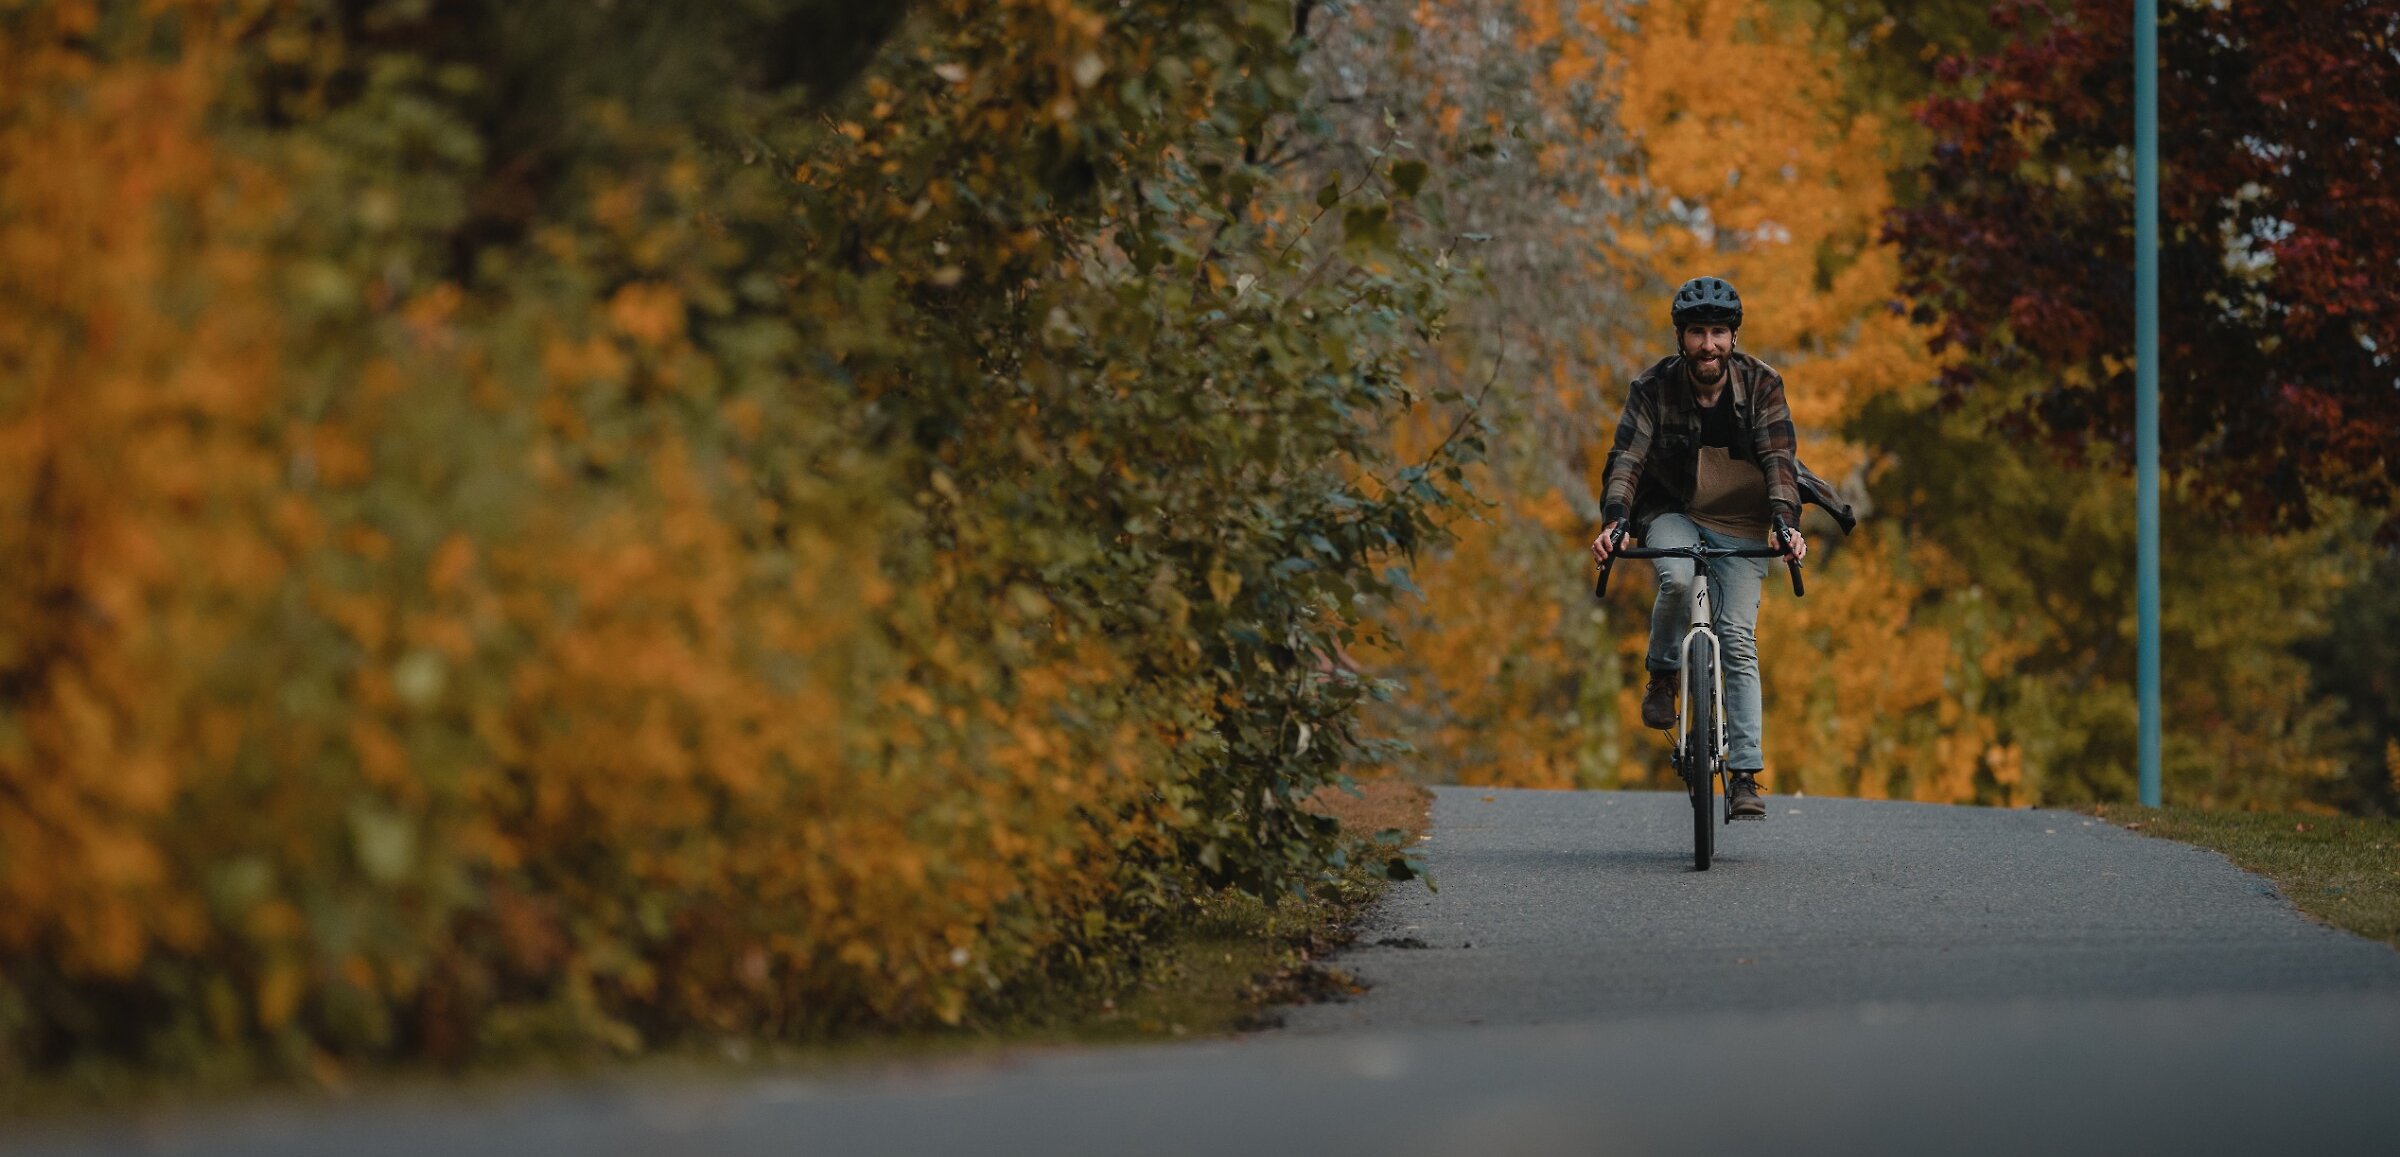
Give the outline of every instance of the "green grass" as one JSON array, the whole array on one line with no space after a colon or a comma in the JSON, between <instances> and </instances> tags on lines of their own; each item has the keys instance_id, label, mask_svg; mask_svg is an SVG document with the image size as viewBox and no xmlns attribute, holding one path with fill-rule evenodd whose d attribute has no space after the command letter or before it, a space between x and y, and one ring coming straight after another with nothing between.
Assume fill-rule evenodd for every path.
<instances>
[{"instance_id":1,"label":"green grass","mask_svg":"<svg viewBox=\"0 0 2400 1157\"><path fill-rule=\"evenodd\" d=\"M1349 941L1349 928L1387 884L1379 875L1355 868L1304 900L1289 900L1272 908L1250 897L1230 893L1206 903L1199 918L1155 949L1138 978L1106 996L1070 992L1049 1008L1040 1006L1001 1028L999 1035L1015 1041L1044 1038L1084 1042L1223 1034L1264 1024L1275 1005L1358 991L1350 977L1321 963L1323 957Z\"/></svg>"},{"instance_id":2,"label":"green grass","mask_svg":"<svg viewBox=\"0 0 2400 1157\"><path fill-rule=\"evenodd\" d=\"M2400 820L2272 812L2215 812L2176 808L2154 809L2104 804L2092 813L2118 826L2215 850L2242 867L2270 878L2299 909L2322 921L2400 948Z\"/></svg>"},{"instance_id":3,"label":"green grass","mask_svg":"<svg viewBox=\"0 0 2400 1157\"><path fill-rule=\"evenodd\" d=\"M1069 981L1020 993L1016 1013L979 1031L997 1043L1083 1043L1222 1034L1256 1027L1272 1019L1274 1006L1359 992L1352 978L1321 963L1328 954L1347 944L1361 915L1392 884L1381 869L1391 850L1374 843L1376 833L1398 830L1412 840L1428 831L1431 796L1425 789L1396 780L1365 783L1357 794L1326 788L1309 805L1339 820L1350 842L1348 869L1306 896L1271 905L1234 892L1205 899L1192 919L1143 951L1138 967L1099 985Z\"/></svg>"}]
</instances>

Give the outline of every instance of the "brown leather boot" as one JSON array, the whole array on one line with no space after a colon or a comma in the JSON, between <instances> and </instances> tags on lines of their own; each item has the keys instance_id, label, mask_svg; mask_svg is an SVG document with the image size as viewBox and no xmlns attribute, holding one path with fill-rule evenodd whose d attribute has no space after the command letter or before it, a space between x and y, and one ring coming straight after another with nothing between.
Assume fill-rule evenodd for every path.
<instances>
[{"instance_id":1,"label":"brown leather boot","mask_svg":"<svg viewBox=\"0 0 2400 1157\"><path fill-rule=\"evenodd\" d=\"M1649 675L1642 702L1641 714L1644 726L1667 731L1675 726L1676 716L1677 671L1658 672L1653 671Z\"/></svg>"},{"instance_id":2,"label":"brown leather boot","mask_svg":"<svg viewBox=\"0 0 2400 1157\"><path fill-rule=\"evenodd\" d=\"M1756 778L1758 772L1748 771L1735 771L1731 775L1727 791L1729 815L1737 817L1750 816L1764 817L1766 810Z\"/></svg>"}]
</instances>

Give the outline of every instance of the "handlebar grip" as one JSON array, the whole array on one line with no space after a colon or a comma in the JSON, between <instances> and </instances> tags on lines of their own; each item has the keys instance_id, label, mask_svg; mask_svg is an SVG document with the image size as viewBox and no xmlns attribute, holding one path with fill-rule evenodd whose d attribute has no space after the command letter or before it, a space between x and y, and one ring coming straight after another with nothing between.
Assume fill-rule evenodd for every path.
<instances>
[{"instance_id":1,"label":"handlebar grip","mask_svg":"<svg viewBox=\"0 0 2400 1157\"><path fill-rule=\"evenodd\" d=\"M1605 599L1607 591L1609 578L1617 552L1625 549L1625 534L1621 528L1617 528L1613 538L1611 556L1599 563L1594 588L1594 599Z\"/></svg>"},{"instance_id":2,"label":"handlebar grip","mask_svg":"<svg viewBox=\"0 0 2400 1157\"><path fill-rule=\"evenodd\" d=\"M1778 548L1788 545L1787 537L1794 533L1794 528L1778 514L1773 520L1771 539ZM1795 559L1786 559L1793 591L1795 597L1804 597L1804 583L1802 575L1802 563Z\"/></svg>"}]
</instances>

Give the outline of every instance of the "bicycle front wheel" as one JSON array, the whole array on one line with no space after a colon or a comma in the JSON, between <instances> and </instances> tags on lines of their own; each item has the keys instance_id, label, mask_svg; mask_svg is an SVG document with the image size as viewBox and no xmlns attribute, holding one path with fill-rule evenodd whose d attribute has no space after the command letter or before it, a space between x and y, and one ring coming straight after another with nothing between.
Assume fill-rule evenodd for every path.
<instances>
[{"instance_id":1,"label":"bicycle front wheel","mask_svg":"<svg viewBox=\"0 0 2400 1157\"><path fill-rule=\"evenodd\" d=\"M1686 777L1693 815L1694 861L1696 870L1707 871L1711 866L1718 823L1715 804L1716 736L1720 720L1714 656L1703 648L1694 648L1689 662L1686 703L1687 725L1680 762Z\"/></svg>"}]
</instances>

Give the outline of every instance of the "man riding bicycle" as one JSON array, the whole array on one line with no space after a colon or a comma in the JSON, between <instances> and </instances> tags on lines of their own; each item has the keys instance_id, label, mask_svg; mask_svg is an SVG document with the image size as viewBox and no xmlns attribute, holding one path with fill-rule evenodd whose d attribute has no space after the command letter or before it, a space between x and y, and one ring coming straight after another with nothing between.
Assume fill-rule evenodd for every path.
<instances>
[{"instance_id":1,"label":"man riding bicycle","mask_svg":"<svg viewBox=\"0 0 2400 1157\"><path fill-rule=\"evenodd\" d=\"M1803 498L1826 507L1848 529L1849 510L1797 460L1795 431L1779 374L1761 361L1734 350L1744 313L1739 294L1723 279L1703 276L1682 285L1670 307L1681 353L1662 360L1634 380L1607 461L1603 495L1603 528L1590 547L1595 560L1605 566L1629 531L1650 547L1776 548L1797 564L1809 548L1796 527ZM1758 779L1763 770L1763 717L1755 629L1768 558L1723 558L1708 563L1724 666L1728 749L1728 808L1733 817L1765 815ZM1645 665L1649 675L1641 708L1644 725L1664 730L1675 727L1677 671L1695 563L1687 559L1657 559L1658 586Z\"/></svg>"}]
</instances>

